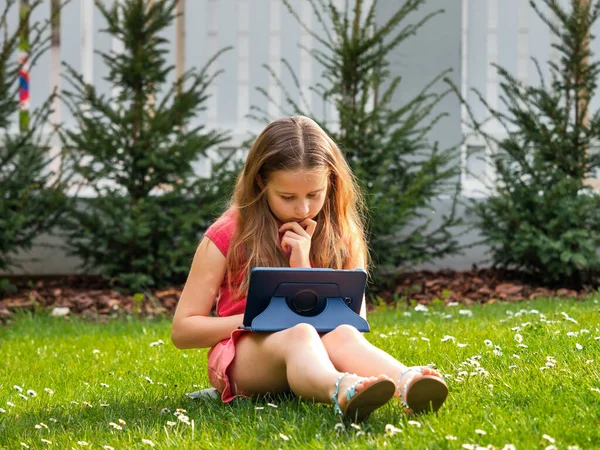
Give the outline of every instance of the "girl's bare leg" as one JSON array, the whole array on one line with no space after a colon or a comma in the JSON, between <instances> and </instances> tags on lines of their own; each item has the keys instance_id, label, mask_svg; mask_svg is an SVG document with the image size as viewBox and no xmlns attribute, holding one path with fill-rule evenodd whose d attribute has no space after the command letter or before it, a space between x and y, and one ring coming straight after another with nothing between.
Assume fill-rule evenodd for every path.
<instances>
[{"instance_id":1,"label":"girl's bare leg","mask_svg":"<svg viewBox=\"0 0 600 450\"><path fill-rule=\"evenodd\" d=\"M237 344L235 358L228 372L232 384L239 394L252 395L286 391L290 389L297 395L324 403L332 403L331 397L335 391L335 384L341 374L332 363L318 333L311 325L301 324L276 333L251 333L241 338ZM341 380L339 392L339 404L343 411L346 403L345 393L348 387L360 380L361 376L346 376ZM388 378L372 376L356 387L358 393L377 380Z\"/></svg>"},{"instance_id":2,"label":"girl's bare leg","mask_svg":"<svg viewBox=\"0 0 600 450\"><path fill-rule=\"evenodd\" d=\"M322 336L322 341L330 359L337 370L344 372L352 372L365 377L372 376L376 374L387 374L397 386L405 381L399 379L407 367L386 352L371 344L355 327L343 325ZM430 368L425 368L421 375L441 376L438 372ZM406 378L415 376L415 373L406 374ZM399 396L399 389L395 395Z\"/></svg>"}]
</instances>

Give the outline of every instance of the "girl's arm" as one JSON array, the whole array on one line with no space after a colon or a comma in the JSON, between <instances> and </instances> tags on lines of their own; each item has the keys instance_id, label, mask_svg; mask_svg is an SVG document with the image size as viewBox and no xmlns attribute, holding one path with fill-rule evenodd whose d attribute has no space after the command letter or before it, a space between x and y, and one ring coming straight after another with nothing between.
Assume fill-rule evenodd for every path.
<instances>
[{"instance_id":1,"label":"girl's arm","mask_svg":"<svg viewBox=\"0 0 600 450\"><path fill-rule=\"evenodd\" d=\"M174 315L171 336L172 341L177 348L208 348L229 337L232 331L242 324L243 318L242 314L226 317L209 317L218 292L226 273L226 258L217 247L209 238L205 237L201 242L195 254L187 281L180 298Z\"/></svg>"}]
</instances>

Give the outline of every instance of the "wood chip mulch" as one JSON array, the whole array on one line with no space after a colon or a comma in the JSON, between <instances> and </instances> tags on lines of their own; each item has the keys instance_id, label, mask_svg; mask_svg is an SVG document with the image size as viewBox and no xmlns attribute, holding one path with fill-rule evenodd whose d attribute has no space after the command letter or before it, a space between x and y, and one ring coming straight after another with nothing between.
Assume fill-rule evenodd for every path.
<instances>
[{"instance_id":1,"label":"wood chip mulch","mask_svg":"<svg viewBox=\"0 0 600 450\"><path fill-rule=\"evenodd\" d=\"M183 286L175 286L134 295L106 287L100 280L89 277L68 276L66 277L48 277L34 281L15 279L11 280L18 288L16 292L6 293L0 297L0 322L9 320L14 313L20 310L34 311L41 309L51 310L54 315L78 315L84 317L105 319L113 316L124 315L137 315L152 317L161 315L172 316ZM466 271L424 271L404 273L398 276L395 289L381 294L381 298L387 303L416 301L425 305L437 300L446 304L456 302L467 305L500 301L514 302L539 297L555 297L582 298L587 296L592 292L591 288L578 290L563 288L550 288L529 284L517 274L493 269L474 269Z\"/></svg>"}]
</instances>

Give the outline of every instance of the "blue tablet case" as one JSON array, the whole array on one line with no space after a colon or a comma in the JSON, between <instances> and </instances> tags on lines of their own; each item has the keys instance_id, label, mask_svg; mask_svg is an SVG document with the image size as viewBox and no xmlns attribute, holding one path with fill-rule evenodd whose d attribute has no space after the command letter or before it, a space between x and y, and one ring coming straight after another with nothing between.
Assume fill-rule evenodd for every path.
<instances>
[{"instance_id":1,"label":"blue tablet case","mask_svg":"<svg viewBox=\"0 0 600 450\"><path fill-rule=\"evenodd\" d=\"M271 268L260 267L252 269L242 328L254 331L273 332L289 328L300 323L307 323L314 326L318 332L328 332L343 324L351 325L363 332L370 331L368 322L359 315L365 289L367 275L364 270L302 269L286 268Z\"/></svg>"}]
</instances>

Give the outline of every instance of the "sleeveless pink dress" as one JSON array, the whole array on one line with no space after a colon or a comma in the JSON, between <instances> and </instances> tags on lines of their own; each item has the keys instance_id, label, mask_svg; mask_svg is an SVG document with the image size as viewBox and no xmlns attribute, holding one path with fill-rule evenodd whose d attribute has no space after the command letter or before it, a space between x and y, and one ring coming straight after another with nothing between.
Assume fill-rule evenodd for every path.
<instances>
[{"instance_id":1,"label":"sleeveless pink dress","mask_svg":"<svg viewBox=\"0 0 600 450\"><path fill-rule=\"evenodd\" d=\"M249 331L237 329L231 333L229 338L221 341L211 348L208 354L208 375L210 383L221 393L222 402L230 402L238 395L235 388L231 383L227 371L234 359L236 342ZM237 214L233 211L228 211L207 229L205 234L217 247L226 257L236 226ZM216 308L216 316L223 317L244 313L246 302L245 298L234 301L232 293L229 288L227 278L231 275L227 273L219 290ZM241 282L241 273L237 278Z\"/></svg>"},{"instance_id":2,"label":"sleeveless pink dress","mask_svg":"<svg viewBox=\"0 0 600 450\"><path fill-rule=\"evenodd\" d=\"M232 401L237 395L244 396L237 393L237 389L232 385L227 372L235 357L236 344L241 337L251 331L236 329L231 333L230 337L221 341L209 350L208 357L208 375L211 385L217 389L221 394L222 401L227 403ZM205 234L217 247L225 257L230 247L231 240L237 225L237 214L235 210L229 210L208 228ZM233 301L233 295L228 286L228 277L232 275L227 272L219 289L216 309L216 313L220 318L244 313L246 304L246 297ZM237 281L234 285L242 283L242 273L237 275ZM285 233L279 233L279 245L282 238ZM284 224L277 220L277 226ZM289 255L291 250L285 252Z\"/></svg>"},{"instance_id":3,"label":"sleeveless pink dress","mask_svg":"<svg viewBox=\"0 0 600 450\"><path fill-rule=\"evenodd\" d=\"M208 355L208 378L215 389L221 393L221 399L227 403L233 400L237 394L235 388L231 385L227 371L235 356L235 345L239 338L249 332L245 330L233 330L229 338L223 340L209 350ZM205 236L209 238L226 257L232 237L236 227L237 214L233 211L228 211L206 230ZM243 314L246 307L246 298L235 301L227 283L228 273L224 278L219 291L219 295L217 299L217 316L222 317L232 316L238 314Z\"/></svg>"}]
</instances>

